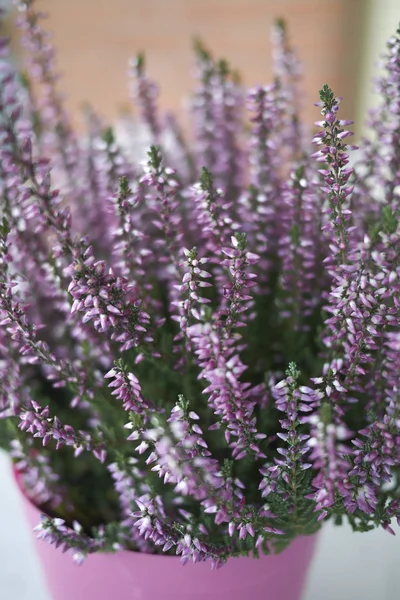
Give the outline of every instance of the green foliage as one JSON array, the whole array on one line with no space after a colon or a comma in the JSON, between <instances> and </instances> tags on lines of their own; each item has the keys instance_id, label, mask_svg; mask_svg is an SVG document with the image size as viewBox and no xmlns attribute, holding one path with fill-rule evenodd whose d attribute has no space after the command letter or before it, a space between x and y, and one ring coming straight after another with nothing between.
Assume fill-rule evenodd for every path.
<instances>
[{"instance_id":1,"label":"green foliage","mask_svg":"<svg viewBox=\"0 0 400 600\"><path fill-rule=\"evenodd\" d=\"M196 55L201 61L211 61L211 54L204 44L202 39L201 38L197 36L193 38L193 48Z\"/></svg>"},{"instance_id":2,"label":"green foliage","mask_svg":"<svg viewBox=\"0 0 400 600\"><path fill-rule=\"evenodd\" d=\"M160 147L155 145L151 145L148 154L149 161L152 167L157 171L160 167L162 162L162 158L161 151Z\"/></svg>"},{"instance_id":3,"label":"green foliage","mask_svg":"<svg viewBox=\"0 0 400 600\"><path fill-rule=\"evenodd\" d=\"M121 198L127 198L131 192L128 178L125 176L121 176L119 180L119 194Z\"/></svg>"},{"instance_id":4,"label":"green foliage","mask_svg":"<svg viewBox=\"0 0 400 600\"><path fill-rule=\"evenodd\" d=\"M399 222L397 212L393 211L391 207L387 205L384 205L381 210L380 219L375 223L371 225L368 232L371 239L372 244L376 245L375 244L379 242L381 233L388 235L394 234L397 231Z\"/></svg>"},{"instance_id":5,"label":"green foliage","mask_svg":"<svg viewBox=\"0 0 400 600\"><path fill-rule=\"evenodd\" d=\"M398 217L396 213L392 210L390 206L384 206L382 209L382 229L384 233L390 235L396 232L398 227Z\"/></svg>"},{"instance_id":6,"label":"green foliage","mask_svg":"<svg viewBox=\"0 0 400 600\"><path fill-rule=\"evenodd\" d=\"M331 88L326 84L324 84L321 89L319 93L319 96L321 101L325 106L328 111L333 107L335 96Z\"/></svg>"},{"instance_id":7,"label":"green foliage","mask_svg":"<svg viewBox=\"0 0 400 600\"><path fill-rule=\"evenodd\" d=\"M141 52L137 54L135 63L135 67L137 72L139 76L144 74L146 65L145 62L145 53Z\"/></svg>"},{"instance_id":8,"label":"green foliage","mask_svg":"<svg viewBox=\"0 0 400 600\"><path fill-rule=\"evenodd\" d=\"M6 240L11 230L10 231L10 226L8 220L4 215L0 224L0 235L3 240Z\"/></svg>"},{"instance_id":9,"label":"green foliage","mask_svg":"<svg viewBox=\"0 0 400 600\"><path fill-rule=\"evenodd\" d=\"M207 168L203 167L201 171L200 180L200 185L201 189L205 192L211 197L215 194L215 191L213 177L211 173Z\"/></svg>"},{"instance_id":10,"label":"green foliage","mask_svg":"<svg viewBox=\"0 0 400 600\"><path fill-rule=\"evenodd\" d=\"M101 139L108 145L106 146L110 146L115 143L115 137L114 132L112 127L107 127L103 132L101 136Z\"/></svg>"},{"instance_id":11,"label":"green foliage","mask_svg":"<svg viewBox=\"0 0 400 600\"><path fill-rule=\"evenodd\" d=\"M235 232L234 235L235 240L236 240L238 245L237 246L240 251L245 251L247 247L247 238L245 233L241 232Z\"/></svg>"},{"instance_id":12,"label":"green foliage","mask_svg":"<svg viewBox=\"0 0 400 600\"><path fill-rule=\"evenodd\" d=\"M286 24L285 19L284 19L280 17L275 20L275 26L284 33L286 32Z\"/></svg>"}]
</instances>

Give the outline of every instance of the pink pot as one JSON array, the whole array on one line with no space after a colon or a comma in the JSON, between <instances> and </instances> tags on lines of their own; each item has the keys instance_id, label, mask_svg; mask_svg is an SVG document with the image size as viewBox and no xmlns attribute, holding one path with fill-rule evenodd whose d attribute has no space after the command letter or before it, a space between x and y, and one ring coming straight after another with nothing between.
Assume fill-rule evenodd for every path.
<instances>
[{"instance_id":1,"label":"pink pot","mask_svg":"<svg viewBox=\"0 0 400 600\"><path fill-rule=\"evenodd\" d=\"M233 558L221 569L213 572L207 563L181 565L179 557L154 555L123 551L112 554L90 554L80 567L73 563L70 553L63 553L44 541L36 540L36 548L41 561L52 600L173 600L300 600L306 574L314 552L317 535L298 538L282 554L265 556L258 560L250 558ZM33 529L40 521L40 511L23 496L24 505L29 523Z\"/></svg>"}]
</instances>

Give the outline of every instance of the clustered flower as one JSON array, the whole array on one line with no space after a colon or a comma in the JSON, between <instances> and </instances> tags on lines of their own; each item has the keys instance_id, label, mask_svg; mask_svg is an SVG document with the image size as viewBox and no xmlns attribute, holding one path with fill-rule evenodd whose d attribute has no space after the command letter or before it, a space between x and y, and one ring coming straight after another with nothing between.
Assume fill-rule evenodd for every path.
<instances>
[{"instance_id":1,"label":"clustered flower","mask_svg":"<svg viewBox=\"0 0 400 600\"><path fill-rule=\"evenodd\" d=\"M125 142L91 109L85 109L86 135L76 135L57 87L55 54L34 0L18 0L19 21L29 58L24 75L19 75L9 58L7 40L0 40L0 443L9 450L23 489L45 514L37 530L41 538L72 553L79 564L89 552L125 550L179 555L183 563L206 561L219 568L231 557L281 550L297 535L314 534L325 520L347 518L354 530L366 531L380 526L392 534L400 520L400 145L400 30L389 41L384 74L378 85L382 106L371 115L371 138L362 141L357 161L352 156L353 146L348 144L352 122L339 116L340 99L324 84L317 105L322 113L311 136L299 121L299 64L281 21L273 29L275 83L246 91L227 61L217 61L198 39L195 45L197 82L191 102L194 142L189 145L175 118L159 110L157 85L147 75L143 54L130 63L131 96L138 109L139 123L125 116L122 122L131 132L138 127L145 136L125 135Z\"/></svg>"}]
</instances>

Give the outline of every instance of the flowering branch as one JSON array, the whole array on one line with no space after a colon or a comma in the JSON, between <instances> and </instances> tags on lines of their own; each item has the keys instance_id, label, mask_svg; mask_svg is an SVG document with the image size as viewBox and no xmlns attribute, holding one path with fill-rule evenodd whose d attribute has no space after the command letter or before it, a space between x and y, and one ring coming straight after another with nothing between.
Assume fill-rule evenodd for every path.
<instances>
[{"instance_id":1,"label":"flowering branch","mask_svg":"<svg viewBox=\"0 0 400 600\"><path fill-rule=\"evenodd\" d=\"M129 116L114 132L90 109L86 111L87 136L75 133L56 87L55 55L34 0L18 0L24 37L30 52L28 77L19 78L8 56L8 43L0 39L0 442L9 449L35 501L55 513L39 526L39 536L64 549L72 549L79 563L90 552L124 550L177 553L183 562L208 560L217 568L230 557L282 549L296 536L314 533L322 520L346 518L360 532L381 526L393 534L392 518L400 519L399 353L400 348L399 109L399 32L389 41L385 73L380 82L381 110L372 120L377 140L366 145L355 175L351 166L350 121L338 118L339 100L327 84L320 91L321 118L314 140L319 150L310 158L298 105L299 65L282 22L274 26L276 81L245 92L226 60L215 60L200 42L196 46L198 80L192 105L195 130L193 150L174 120L162 118L156 105L157 88L145 72L142 55L131 66L135 101L151 144L141 173L137 160L146 150L138 137L120 147L119 134L139 130Z\"/></svg>"}]
</instances>

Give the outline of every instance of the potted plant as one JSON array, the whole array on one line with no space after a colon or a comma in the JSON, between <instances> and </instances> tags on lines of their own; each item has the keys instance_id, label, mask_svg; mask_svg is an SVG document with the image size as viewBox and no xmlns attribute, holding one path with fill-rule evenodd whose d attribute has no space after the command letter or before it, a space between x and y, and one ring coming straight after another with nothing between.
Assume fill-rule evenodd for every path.
<instances>
[{"instance_id":1,"label":"potted plant","mask_svg":"<svg viewBox=\"0 0 400 600\"><path fill-rule=\"evenodd\" d=\"M385 75L380 82L381 106L372 116L373 139L364 141L357 165L350 167L349 124L338 115L340 101L326 84L321 88L314 153L298 115L299 65L288 44L283 22L274 27L276 81L243 94L238 76L225 61L215 61L201 43L196 41L197 83L192 102L194 140L188 145L175 119L158 114L156 85L146 75L143 55L131 63L132 93L139 107L148 153L141 146L138 130L124 119L125 144L90 109L86 109L87 134L76 135L57 91L53 51L32 0L19 1L23 38L28 51L27 74L17 75L7 57L7 41L1 41L0 130L1 225L0 230L0 388L1 442L10 452L30 520L43 516L37 528L40 554L48 565L48 579L54 599L107 598L154 600L160 598L267 598L298 599L318 530L325 519L348 520L356 532L382 527L393 533L391 518L400 518L400 455L398 369L400 346L399 116L400 31L389 41Z\"/></svg>"}]
</instances>

